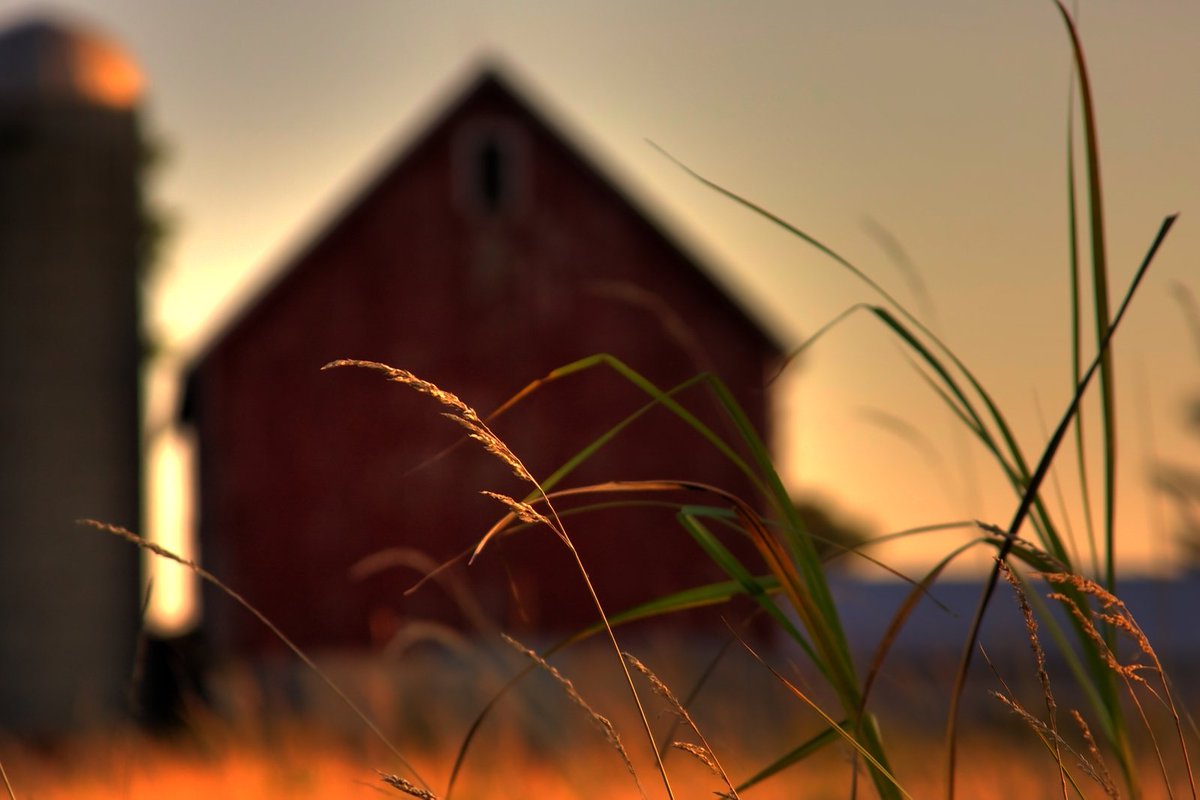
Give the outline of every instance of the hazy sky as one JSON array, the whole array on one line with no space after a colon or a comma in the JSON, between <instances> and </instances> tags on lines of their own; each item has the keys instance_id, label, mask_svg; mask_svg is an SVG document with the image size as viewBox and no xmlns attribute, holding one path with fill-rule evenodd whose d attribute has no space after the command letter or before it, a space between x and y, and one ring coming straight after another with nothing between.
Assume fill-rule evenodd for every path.
<instances>
[{"instance_id":1,"label":"hazy sky","mask_svg":"<svg viewBox=\"0 0 1200 800\"><path fill-rule=\"evenodd\" d=\"M936 312L930 321L996 396L1032 460L1070 397L1065 156L1069 46L1064 28L1050 0L859 2L408 2L75 0L54 5L96 24L125 44L146 70L148 128L168 153L153 191L176 222L150 312L155 330L183 358L243 294L305 241L467 78L481 55L498 55L580 145L688 244L787 341L796 343L853 303L878 299L833 262L686 176L645 142L651 139L702 173L769 208L845 255L918 311L924 307L881 242L880 229L893 236L919 270ZM1200 467L1200 437L1189 438L1183 424L1185 399L1200 393L1200 361L1170 287L1176 282L1200 291L1200 6L1186 0L1080 2L1081 26L1096 94L1105 180L1114 305L1166 213L1182 212L1117 341L1122 464L1121 538L1129 559L1172 559L1170 510L1144 489L1149 462L1160 459ZM876 323L860 314L821 341L781 388L779 438L783 464L796 488L823 494L878 531L972 516L1005 525L1016 503L998 475L911 367L902 347ZM1078 506L1069 469L1061 474L1069 505ZM905 425L924 431L920 443L896 434ZM0 0L6 18L24 6ZM908 558L894 549L885 556L900 565Z\"/></svg>"}]
</instances>

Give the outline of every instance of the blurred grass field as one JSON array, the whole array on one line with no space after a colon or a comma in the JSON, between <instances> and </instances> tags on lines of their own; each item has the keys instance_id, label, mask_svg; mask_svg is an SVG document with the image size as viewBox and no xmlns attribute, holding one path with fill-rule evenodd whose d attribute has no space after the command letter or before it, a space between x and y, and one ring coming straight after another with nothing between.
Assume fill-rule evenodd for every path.
<instances>
[{"instance_id":1,"label":"blurred grass field","mask_svg":"<svg viewBox=\"0 0 1200 800\"><path fill-rule=\"evenodd\" d=\"M215 674L210 707L194 705L185 710L184 725L166 738L133 729L41 742L0 738L0 760L19 800L120 799L364 798L405 795L382 782L380 773L406 774L405 768L314 676L292 661L231 665ZM451 796L459 800L634 798L664 798L647 745L639 736L639 721L607 649L596 641L552 660L596 709L614 721L641 781L643 795L616 752L552 679L535 669L509 691L478 730ZM470 651L451 651L424 645L400 657L323 656L317 662L381 727L428 782L436 796L443 799L459 745L474 716L523 665L518 653L477 643ZM734 782L742 781L821 728L821 720L791 697L749 655L730 650L689 708ZM986 675L968 689L971 710L961 730L957 793L962 798L1062 798L1056 762L1023 721L985 693L1000 685L996 675ZM953 663L894 670L881 688L881 723L899 782L913 798L945 797L944 696L931 696L930 682L953 673ZM869 777L848 746L837 742L741 793L748 800L848 798L856 770L859 797L874 796ZM677 691L688 692L712 643L671 641L662 636L630 645ZM714 797L724 786L710 770L687 753L671 749L664 760L677 798ZM647 710L659 741L689 738L665 704L650 702ZM1032 705L1041 692L1026 672L1011 675L1010 689ZM772 660L800 683L811 686L812 672L774 652ZM1176 759L1170 764L1176 796L1188 795L1187 773ZM1146 780L1146 798L1172 797L1161 781ZM1149 776L1159 771L1151 751L1140 751L1138 764ZM1084 797L1105 797L1100 785L1084 783Z\"/></svg>"},{"instance_id":2,"label":"blurred grass field","mask_svg":"<svg viewBox=\"0 0 1200 800\"><path fill-rule=\"evenodd\" d=\"M365 798L404 795L382 783L377 770L389 771L387 758L330 733L292 723L268 736L231 729L212 729L199 742L167 744L132 733L100 739L80 739L45 750L12 742L0 742L0 755L20 800L88 799L103 800L210 800L252 800L258 798ZM567 756L536 751L513 737L490 742L475 755L455 797L464 800L545 798L551 800L630 799L642 796L614 753L600 741L575 745ZM971 729L962 733L958 796L980 800L1061 798L1055 763L1037 744L1013 731L992 732ZM850 754L846 748L834 747L741 794L748 800L840 800L849 797ZM915 798L944 797L943 743L926 730L914 735L893 726L887 739L901 784ZM722 785L706 768L677 751L667 762L678 798L712 798ZM454 756L452 749L411 754L435 787L443 786ZM736 776L762 758L730 749L721 755ZM1154 783L1143 796L1148 799L1173 796ZM1172 788L1178 797L1188 794L1185 776ZM647 797L662 797L661 787L649 784ZM871 796L863 775L860 779L860 796ZM1144 769L1157 769L1147 754ZM1104 797L1097 786L1087 797Z\"/></svg>"}]
</instances>

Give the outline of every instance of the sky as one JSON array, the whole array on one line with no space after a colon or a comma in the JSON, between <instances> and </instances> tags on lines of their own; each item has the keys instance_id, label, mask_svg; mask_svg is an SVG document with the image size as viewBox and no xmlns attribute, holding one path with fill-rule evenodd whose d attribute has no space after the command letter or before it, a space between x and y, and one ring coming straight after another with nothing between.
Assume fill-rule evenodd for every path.
<instances>
[{"instance_id":1,"label":"sky","mask_svg":"<svg viewBox=\"0 0 1200 800\"><path fill-rule=\"evenodd\" d=\"M707 263L722 282L787 343L796 345L853 304L881 300L833 260L687 175L650 143L814 236L876 279L941 335L995 397L1032 462L1071 398L1066 155L1070 50L1065 28L1050 0L863 2L402 2L395 0L252 2L245 0L61 0L50 8L96 25L124 44L146 73L146 129L164 154L150 190L173 226L152 291L147 321L166 354L158 382L185 360L466 82L482 57L499 58L554 120L614 179ZM1182 0L1077 4L1097 109L1114 307L1166 214L1180 213L1115 342L1119 433L1118 563L1135 571L1169 571L1180 564L1171 509L1147 484L1155 463L1200 468L1200 439L1184 427L1187 401L1200 394L1200 361L1173 286L1200 294L1200 5ZM817 495L877 533L965 518L1007 525L1017 502L996 468L915 370L910 352L869 315L856 313L821 338L777 384L776 448L785 477L797 492ZM966 535L957 533L881 548L876 555L910 572ZM1074 529L1083 525L1070 450L1057 476ZM3 19L30 8L0 0Z\"/></svg>"}]
</instances>

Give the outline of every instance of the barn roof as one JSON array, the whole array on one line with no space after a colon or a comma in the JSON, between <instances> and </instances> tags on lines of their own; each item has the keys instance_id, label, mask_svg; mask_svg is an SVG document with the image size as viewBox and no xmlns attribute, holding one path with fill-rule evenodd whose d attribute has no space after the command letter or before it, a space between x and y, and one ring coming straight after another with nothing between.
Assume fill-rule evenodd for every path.
<instances>
[{"instance_id":1,"label":"barn roof","mask_svg":"<svg viewBox=\"0 0 1200 800\"><path fill-rule=\"evenodd\" d=\"M303 261L362 207L370 203L380 187L389 182L427 142L445 133L445 127L454 116L482 95L499 93L517 114L545 132L616 197L633 211L650 229L694 267L699 278L713 285L743 317L749 334L758 336L778 353L783 354L790 349L775 332L756 316L710 267L666 228L582 150L576 138L564 134L543 109L544 103L530 101L530 93L518 87L519 83L509 71L494 62L487 62L478 69L472 80L414 137L408 140L335 214L284 261L284 265L251 297L242 303L193 358L188 373L188 384L195 372L255 311L271 293L291 276L293 267ZM191 415L186 407L182 412L185 419Z\"/></svg>"}]
</instances>

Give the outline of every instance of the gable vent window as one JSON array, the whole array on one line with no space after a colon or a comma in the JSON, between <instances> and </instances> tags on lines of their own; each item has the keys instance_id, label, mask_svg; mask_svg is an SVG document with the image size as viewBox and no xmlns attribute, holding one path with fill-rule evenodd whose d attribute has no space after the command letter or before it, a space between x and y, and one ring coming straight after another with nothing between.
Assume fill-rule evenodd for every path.
<instances>
[{"instance_id":1,"label":"gable vent window","mask_svg":"<svg viewBox=\"0 0 1200 800\"><path fill-rule=\"evenodd\" d=\"M500 210L507 201L506 194L510 189L511 178L505 173L510 165L499 143L494 139L489 138L482 142L476 154L477 162L475 166L477 186L476 190L483 210L493 213Z\"/></svg>"},{"instance_id":2,"label":"gable vent window","mask_svg":"<svg viewBox=\"0 0 1200 800\"><path fill-rule=\"evenodd\" d=\"M483 217L514 216L523 206L527 189L524 138L514 124L501 122L481 122L469 126L462 132L456 147L454 171L455 193L462 210L472 215Z\"/></svg>"}]
</instances>

